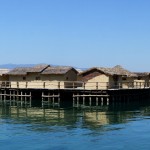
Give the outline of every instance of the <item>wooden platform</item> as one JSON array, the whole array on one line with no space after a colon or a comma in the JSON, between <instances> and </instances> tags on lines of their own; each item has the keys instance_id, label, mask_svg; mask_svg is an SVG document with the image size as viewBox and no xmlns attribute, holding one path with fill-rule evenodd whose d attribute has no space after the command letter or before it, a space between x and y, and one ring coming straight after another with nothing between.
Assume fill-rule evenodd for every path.
<instances>
[{"instance_id":1,"label":"wooden platform","mask_svg":"<svg viewBox=\"0 0 150 150\"><path fill-rule=\"evenodd\" d=\"M139 100L142 101L150 98L150 89L148 88L134 89L121 89L97 90L93 90L73 89L41 89L13 88L1 88L0 91L0 104L3 105L3 104L7 105L23 107L36 107L34 106L43 107L59 108L68 107L82 108L91 107L95 107L106 105L117 102L124 103L124 102L135 101Z\"/></svg>"}]
</instances>

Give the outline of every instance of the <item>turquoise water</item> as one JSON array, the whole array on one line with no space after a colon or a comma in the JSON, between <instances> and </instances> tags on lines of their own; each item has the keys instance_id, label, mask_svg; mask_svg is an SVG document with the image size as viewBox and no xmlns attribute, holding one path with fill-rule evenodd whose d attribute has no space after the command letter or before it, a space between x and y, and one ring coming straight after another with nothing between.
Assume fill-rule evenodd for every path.
<instances>
[{"instance_id":1,"label":"turquoise water","mask_svg":"<svg viewBox=\"0 0 150 150\"><path fill-rule=\"evenodd\" d=\"M126 149L135 150L146 150L150 148L150 105L148 104L143 105L139 104L133 104L123 105L118 104L111 106L104 106L96 110L72 110L74 109L66 110L43 109L37 108L31 108L23 109L25 108L7 107L0 107L0 149L5 150L67 150L88 150L92 149L109 150L128 150Z\"/></svg>"}]
</instances>

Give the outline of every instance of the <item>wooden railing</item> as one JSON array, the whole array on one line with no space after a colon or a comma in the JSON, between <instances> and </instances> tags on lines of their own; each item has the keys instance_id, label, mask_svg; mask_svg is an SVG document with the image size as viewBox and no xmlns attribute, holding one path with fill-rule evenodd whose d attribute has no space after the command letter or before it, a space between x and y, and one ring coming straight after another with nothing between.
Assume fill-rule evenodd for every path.
<instances>
[{"instance_id":1,"label":"wooden railing","mask_svg":"<svg viewBox=\"0 0 150 150\"><path fill-rule=\"evenodd\" d=\"M83 89L92 90L109 89L128 89L135 88L133 89L146 88L150 88L150 82L119 82L116 84L112 82L90 82L72 81L31 81L27 82L19 81L0 81L0 88L18 88L22 89L26 88L35 89Z\"/></svg>"}]
</instances>

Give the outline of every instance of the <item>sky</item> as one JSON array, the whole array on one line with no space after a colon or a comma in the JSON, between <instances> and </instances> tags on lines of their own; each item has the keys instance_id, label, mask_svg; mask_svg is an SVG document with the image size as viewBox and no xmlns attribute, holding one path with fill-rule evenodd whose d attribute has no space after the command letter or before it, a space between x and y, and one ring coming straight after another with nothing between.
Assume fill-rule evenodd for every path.
<instances>
[{"instance_id":1,"label":"sky","mask_svg":"<svg viewBox=\"0 0 150 150\"><path fill-rule=\"evenodd\" d=\"M100 67L112 67L116 65L121 65L125 68L132 71L150 71L150 8L150 0L0 0L0 64L5 64L9 63L18 64L31 64L44 63L58 65L72 66L81 68Z\"/></svg>"}]
</instances>

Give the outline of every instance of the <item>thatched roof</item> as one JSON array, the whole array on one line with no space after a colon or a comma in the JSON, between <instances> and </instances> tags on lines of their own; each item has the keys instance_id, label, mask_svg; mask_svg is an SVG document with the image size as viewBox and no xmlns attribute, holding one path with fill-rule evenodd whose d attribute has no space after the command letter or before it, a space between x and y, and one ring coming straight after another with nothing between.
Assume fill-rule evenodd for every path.
<instances>
[{"instance_id":1,"label":"thatched roof","mask_svg":"<svg viewBox=\"0 0 150 150\"><path fill-rule=\"evenodd\" d=\"M124 75L130 77L137 77L137 74L136 74L125 69L121 66L119 65L116 66L112 68L114 74L119 75Z\"/></svg>"},{"instance_id":2,"label":"thatched roof","mask_svg":"<svg viewBox=\"0 0 150 150\"><path fill-rule=\"evenodd\" d=\"M39 64L41 65L37 65L33 67L31 67L28 71L28 72L35 73L39 73L43 71L47 68L51 66L50 65L44 64Z\"/></svg>"},{"instance_id":3,"label":"thatched roof","mask_svg":"<svg viewBox=\"0 0 150 150\"><path fill-rule=\"evenodd\" d=\"M37 65L33 67L22 67L16 68L12 70L7 73L9 75L26 75L28 73L39 73L46 69L46 68L50 66L51 65Z\"/></svg>"},{"instance_id":4,"label":"thatched roof","mask_svg":"<svg viewBox=\"0 0 150 150\"><path fill-rule=\"evenodd\" d=\"M16 68L12 70L5 74L12 75L26 75L28 71L32 70L30 69L32 68L29 68L25 67L27 68L23 67L18 67L20 68Z\"/></svg>"},{"instance_id":5,"label":"thatched roof","mask_svg":"<svg viewBox=\"0 0 150 150\"><path fill-rule=\"evenodd\" d=\"M149 76L150 74L150 72L135 72L133 73L137 74L138 78L139 77Z\"/></svg>"},{"instance_id":6,"label":"thatched roof","mask_svg":"<svg viewBox=\"0 0 150 150\"><path fill-rule=\"evenodd\" d=\"M70 67L64 67L60 66L52 67L49 65L39 65L32 67L28 67L16 68L12 70L7 73L9 75L26 75L28 73L34 73L49 74L64 74L68 72L68 71L72 69L76 72L77 72L74 68Z\"/></svg>"},{"instance_id":7,"label":"thatched roof","mask_svg":"<svg viewBox=\"0 0 150 150\"><path fill-rule=\"evenodd\" d=\"M94 67L87 70L79 74L79 75L83 75L87 73L93 71L91 70L96 70L108 75L118 75L132 77L137 77L137 75L136 74L129 71L123 68L122 66L118 65L112 68L97 67Z\"/></svg>"},{"instance_id":8,"label":"thatched roof","mask_svg":"<svg viewBox=\"0 0 150 150\"><path fill-rule=\"evenodd\" d=\"M50 74L65 74L69 71L73 69L76 73L77 72L74 68L70 67L65 67L67 66L63 67L65 66L57 66L55 67L49 67L44 70L41 74L45 75Z\"/></svg>"}]
</instances>

